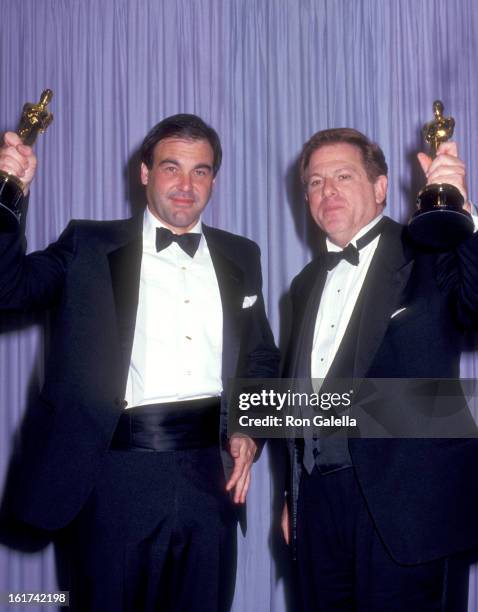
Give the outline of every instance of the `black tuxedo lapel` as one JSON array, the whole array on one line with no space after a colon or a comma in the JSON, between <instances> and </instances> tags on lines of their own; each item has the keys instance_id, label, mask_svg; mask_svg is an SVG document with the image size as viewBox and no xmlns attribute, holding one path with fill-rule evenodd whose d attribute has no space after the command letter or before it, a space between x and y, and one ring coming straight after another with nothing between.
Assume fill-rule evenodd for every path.
<instances>
[{"instance_id":1,"label":"black tuxedo lapel","mask_svg":"<svg viewBox=\"0 0 478 612\"><path fill-rule=\"evenodd\" d=\"M353 374L357 379L365 376L383 339L393 313L400 306L414 263L408 254L402 240L402 226L388 219L381 236L361 291L363 298L357 337Z\"/></svg>"},{"instance_id":2,"label":"black tuxedo lapel","mask_svg":"<svg viewBox=\"0 0 478 612\"><path fill-rule=\"evenodd\" d=\"M239 354L241 331L240 327L242 304L244 296L244 283L243 272L231 259L227 253L227 245L213 229L203 224L203 230L217 277L221 299L223 315L223 338L222 371L223 384L229 378L234 377L236 373Z\"/></svg>"},{"instance_id":3,"label":"black tuxedo lapel","mask_svg":"<svg viewBox=\"0 0 478 612\"><path fill-rule=\"evenodd\" d=\"M383 339L390 321L391 314L399 307L412 270L413 264L405 252L401 237L402 227L386 217L384 228L348 325L335 357L327 375L327 382L333 379L364 378Z\"/></svg>"},{"instance_id":4,"label":"black tuxedo lapel","mask_svg":"<svg viewBox=\"0 0 478 612\"><path fill-rule=\"evenodd\" d=\"M115 302L118 331L121 350L124 381L126 381L131 355L139 296L139 287L142 252L142 216L126 221L129 225L125 227L125 231L120 237L121 246L111 251L108 256L110 268L112 286Z\"/></svg>"},{"instance_id":5,"label":"black tuxedo lapel","mask_svg":"<svg viewBox=\"0 0 478 612\"><path fill-rule=\"evenodd\" d=\"M315 325L320 302L327 275L324 257L319 257L312 265L309 269L303 285L297 296L295 296L295 308L299 310L296 315L298 320L297 337L294 341L295 343L295 348L290 365L289 375L298 378L309 378L311 374L311 355L313 344Z\"/></svg>"}]
</instances>

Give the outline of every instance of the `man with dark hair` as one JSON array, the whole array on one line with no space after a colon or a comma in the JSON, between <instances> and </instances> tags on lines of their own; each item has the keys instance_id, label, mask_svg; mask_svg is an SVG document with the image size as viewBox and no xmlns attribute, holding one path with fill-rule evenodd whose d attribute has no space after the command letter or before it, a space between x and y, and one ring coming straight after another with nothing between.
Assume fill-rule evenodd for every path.
<instances>
[{"instance_id":1,"label":"man with dark hair","mask_svg":"<svg viewBox=\"0 0 478 612\"><path fill-rule=\"evenodd\" d=\"M478 233L448 253L430 253L411 243L404 228L382 214L387 190L387 166L381 148L355 129L334 129L316 133L304 146L300 167L311 216L326 236L327 251L306 266L291 284L293 323L290 343L285 362L285 377L310 380L310 389L332 391L344 380L458 378L462 330L478 326ZM289 514L291 510L304 612L341 610L368 612L466 611L468 565L464 551L478 544L478 487L474 484L478 453L477 440L347 438L339 429L336 433L318 432L289 443L291 462L290 500L283 513L284 536L289 540ZM419 161L429 183L447 183L456 186L464 196L467 210L471 209L465 186L465 166L457 155L456 143L442 143L434 160L420 152ZM381 403L372 397L367 409L379 417L393 406L401 418L416 418L411 413L418 399L403 386L398 394L387 391ZM357 385L354 407L366 396L367 385ZM433 409L436 387L419 405ZM468 423L474 424L463 400L458 398Z\"/></svg>"},{"instance_id":2,"label":"man with dark hair","mask_svg":"<svg viewBox=\"0 0 478 612\"><path fill-rule=\"evenodd\" d=\"M217 132L198 117L194 115L186 114L178 114L162 121L152 128L143 141L141 148L141 160L149 169L152 166L156 144L163 139L177 137L192 140L204 140L208 141L213 153L213 177L215 177L220 167L222 159L222 150L220 140Z\"/></svg>"},{"instance_id":3,"label":"man with dark hair","mask_svg":"<svg viewBox=\"0 0 478 612\"><path fill-rule=\"evenodd\" d=\"M184 114L166 118L150 131L142 146L141 180L145 188L147 206L143 215L127 220L102 222L72 221L57 242L42 251L25 255L21 232L0 233L0 307L13 310L54 309L50 352L41 395L26 418L17 477L11 495L16 516L25 523L55 532L62 529L61 550L71 567L70 608L83 612L106 611L226 612L230 607L234 587L238 507L245 502L253 459L258 455L258 444L246 435L227 436L227 380L234 377L275 377L279 357L264 311L259 249L253 241L202 224L201 214L208 202L221 161L221 146L217 133L197 116ZM37 162L30 147L23 146L16 135L8 132L0 152L0 168L19 177L28 192Z\"/></svg>"}]
</instances>

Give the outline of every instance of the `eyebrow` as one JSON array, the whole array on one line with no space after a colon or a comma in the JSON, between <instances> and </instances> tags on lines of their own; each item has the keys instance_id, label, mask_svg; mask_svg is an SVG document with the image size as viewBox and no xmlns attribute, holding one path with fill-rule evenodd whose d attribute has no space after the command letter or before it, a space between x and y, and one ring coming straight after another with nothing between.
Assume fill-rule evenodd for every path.
<instances>
[{"instance_id":1,"label":"eyebrow","mask_svg":"<svg viewBox=\"0 0 478 612\"><path fill-rule=\"evenodd\" d=\"M207 169L210 171L212 171L212 166L209 164L205 163L201 163L194 167L194 169Z\"/></svg>"},{"instance_id":2,"label":"eyebrow","mask_svg":"<svg viewBox=\"0 0 478 612\"><path fill-rule=\"evenodd\" d=\"M333 169L333 173L341 172L345 170L348 171L357 171L356 167L352 165L342 165L337 168ZM317 171L315 171L310 173L308 178L312 177L313 176L322 176L321 172Z\"/></svg>"},{"instance_id":3,"label":"eyebrow","mask_svg":"<svg viewBox=\"0 0 478 612\"><path fill-rule=\"evenodd\" d=\"M171 158L168 158L161 160L158 165L171 164L179 166L179 163L175 160Z\"/></svg>"},{"instance_id":4,"label":"eyebrow","mask_svg":"<svg viewBox=\"0 0 478 612\"><path fill-rule=\"evenodd\" d=\"M168 158L161 160L158 165L160 166L166 164L172 164L179 167L180 163L176 160L171 158ZM201 163L196 165L193 169L206 169L212 172L212 166L209 164L205 163Z\"/></svg>"}]
</instances>

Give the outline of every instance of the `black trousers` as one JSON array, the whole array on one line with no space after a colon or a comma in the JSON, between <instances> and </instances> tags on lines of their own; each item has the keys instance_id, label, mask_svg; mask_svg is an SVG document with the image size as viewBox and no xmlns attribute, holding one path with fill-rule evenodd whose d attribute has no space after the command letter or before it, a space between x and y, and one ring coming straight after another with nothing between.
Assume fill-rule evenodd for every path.
<instances>
[{"instance_id":1,"label":"black trousers","mask_svg":"<svg viewBox=\"0 0 478 612\"><path fill-rule=\"evenodd\" d=\"M218 448L164 452L109 451L106 456L93 493L75 521L65 532L58 545L58 558L69 565L70 610L87 612L228 612L232 603L236 565L236 513L225 488L225 481Z\"/></svg>"},{"instance_id":2,"label":"black trousers","mask_svg":"<svg viewBox=\"0 0 478 612\"><path fill-rule=\"evenodd\" d=\"M316 467L311 475L303 474L300 485L297 523L298 535L297 548L299 583L304 612L356 611L361 612L467 612L468 575L468 564L465 557L452 557L414 566L403 566L394 561L380 539L369 514L352 467L322 476ZM397 507L397 521L400 511Z\"/></svg>"}]
</instances>

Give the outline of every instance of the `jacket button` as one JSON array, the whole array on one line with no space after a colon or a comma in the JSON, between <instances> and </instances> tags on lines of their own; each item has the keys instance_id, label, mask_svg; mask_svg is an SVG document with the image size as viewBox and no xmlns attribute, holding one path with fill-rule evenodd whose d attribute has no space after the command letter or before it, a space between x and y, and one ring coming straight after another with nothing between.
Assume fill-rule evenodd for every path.
<instances>
[{"instance_id":1,"label":"jacket button","mask_svg":"<svg viewBox=\"0 0 478 612\"><path fill-rule=\"evenodd\" d=\"M129 403L125 400L118 397L117 396L114 400L115 407L116 406L122 408L126 408L128 404Z\"/></svg>"}]
</instances>

